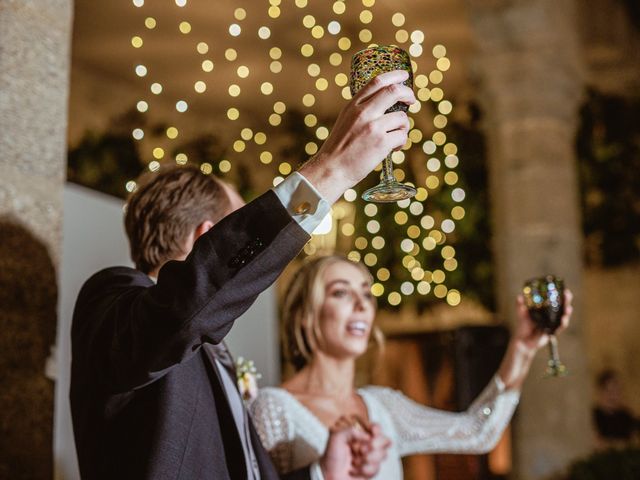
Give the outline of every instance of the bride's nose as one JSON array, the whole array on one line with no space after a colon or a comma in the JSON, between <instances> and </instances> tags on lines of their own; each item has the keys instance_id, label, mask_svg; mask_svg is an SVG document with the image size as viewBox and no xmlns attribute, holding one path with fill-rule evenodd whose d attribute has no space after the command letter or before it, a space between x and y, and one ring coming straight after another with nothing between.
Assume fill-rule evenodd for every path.
<instances>
[{"instance_id":1,"label":"bride's nose","mask_svg":"<svg viewBox=\"0 0 640 480\"><path fill-rule=\"evenodd\" d=\"M356 310L363 310L366 308L366 304L367 300L362 293L354 293L354 301L355 305L354 305Z\"/></svg>"}]
</instances>

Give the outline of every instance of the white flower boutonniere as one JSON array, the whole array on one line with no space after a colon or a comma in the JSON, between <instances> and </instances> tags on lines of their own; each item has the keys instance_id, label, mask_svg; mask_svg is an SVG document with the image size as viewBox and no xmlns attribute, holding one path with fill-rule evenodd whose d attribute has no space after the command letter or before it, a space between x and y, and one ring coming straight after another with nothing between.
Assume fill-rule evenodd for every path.
<instances>
[{"instance_id":1,"label":"white flower boutonniere","mask_svg":"<svg viewBox=\"0 0 640 480\"><path fill-rule=\"evenodd\" d=\"M253 361L244 359L243 357L238 357L236 361L236 370L237 384L241 395L244 401L248 403L257 397L258 390L257 380L261 379L261 374L258 373Z\"/></svg>"}]
</instances>

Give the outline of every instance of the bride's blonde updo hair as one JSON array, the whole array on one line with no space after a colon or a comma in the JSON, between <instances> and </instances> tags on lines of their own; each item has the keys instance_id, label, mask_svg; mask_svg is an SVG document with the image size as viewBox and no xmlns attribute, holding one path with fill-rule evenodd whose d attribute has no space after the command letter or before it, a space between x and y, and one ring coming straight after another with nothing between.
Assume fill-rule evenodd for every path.
<instances>
[{"instance_id":1,"label":"bride's blonde updo hair","mask_svg":"<svg viewBox=\"0 0 640 480\"><path fill-rule=\"evenodd\" d=\"M342 262L346 262L358 268L366 278L372 280L372 276L366 267L361 263L352 261L343 255L335 254L326 256L314 257L307 260L294 276L285 293L282 310L282 318L284 330L284 344L287 358L297 371L303 368L311 359L323 340L319 322L320 314L325 298L324 272L332 265ZM375 324L372 330L372 338L380 348L384 341L383 333Z\"/></svg>"}]
</instances>

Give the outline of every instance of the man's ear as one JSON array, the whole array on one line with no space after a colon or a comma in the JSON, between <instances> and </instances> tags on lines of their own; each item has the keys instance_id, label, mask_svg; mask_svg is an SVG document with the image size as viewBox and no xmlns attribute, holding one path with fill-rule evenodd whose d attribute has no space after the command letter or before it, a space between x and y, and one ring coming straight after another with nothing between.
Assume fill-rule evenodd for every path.
<instances>
[{"instance_id":1,"label":"man's ear","mask_svg":"<svg viewBox=\"0 0 640 480\"><path fill-rule=\"evenodd\" d=\"M207 232L213 227L214 224L215 223L209 220L204 220L201 224L197 226L194 232L194 236L193 238L194 242L202 235Z\"/></svg>"},{"instance_id":2,"label":"man's ear","mask_svg":"<svg viewBox=\"0 0 640 480\"><path fill-rule=\"evenodd\" d=\"M213 226L214 222L209 220L205 220L200 224L193 230L192 230L184 241L182 249L183 253L175 257L174 260L184 260L191 251L197 239L202 235L210 230Z\"/></svg>"}]
</instances>

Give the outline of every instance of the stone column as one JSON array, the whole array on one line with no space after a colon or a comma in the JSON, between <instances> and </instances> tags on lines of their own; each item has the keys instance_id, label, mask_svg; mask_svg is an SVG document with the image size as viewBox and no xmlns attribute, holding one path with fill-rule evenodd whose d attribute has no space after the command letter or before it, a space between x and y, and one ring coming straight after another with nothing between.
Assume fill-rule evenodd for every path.
<instances>
[{"instance_id":1,"label":"stone column","mask_svg":"<svg viewBox=\"0 0 640 480\"><path fill-rule=\"evenodd\" d=\"M591 446L587 363L583 343L582 310L582 269L581 234L576 161L574 141L583 86L583 71L575 21L575 6L573 0L467 0L478 51L473 66L479 80L478 96L482 106L488 143L495 260L499 314L513 323L515 315L514 302L524 280L530 277L550 273L562 276L575 295L575 312L570 329L562 334L559 341L561 357L570 370L570 376L557 379L542 379L548 352L539 352L523 390L521 403L514 421L514 477L523 480L540 479L565 467L570 461L587 453Z\"/></svg>"},{"instance_id":2,"label":"stone column","mask_svg":"<svg viewBox=\"0 0 640 480\"><path fill-rule=\"evenodd\" d=\"M72 7L72 0L0 0L0 331L0 478L52 478L52 433L54 385L45 375L45 364L51 347L55 342L57 294L56 270L59 254L62 211L62 194L66 162L66 137Z\"/></svg>"}]
</instances>

